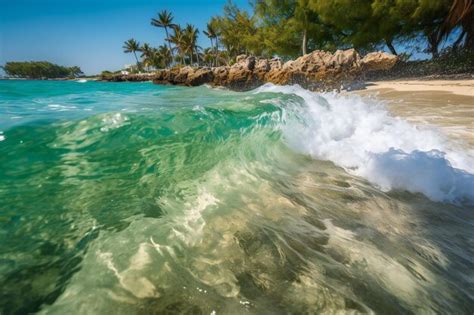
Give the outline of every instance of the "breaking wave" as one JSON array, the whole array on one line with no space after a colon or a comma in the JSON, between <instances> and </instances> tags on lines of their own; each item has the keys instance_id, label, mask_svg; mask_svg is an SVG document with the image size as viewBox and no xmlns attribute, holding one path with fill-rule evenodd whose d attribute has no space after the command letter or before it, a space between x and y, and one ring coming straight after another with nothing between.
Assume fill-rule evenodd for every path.
<instances>
[{"instance_id":1,"label":"breaking wave","mask_svg":"<svg viewBox=\"0 0 474 315\"><path fill-rule=\"evenodd\" d=\"M471 314L474 304L472 284L474 248L472 193L473 153L461 144L455 144L434 128L417 126L390 115L379 101L351 95L311 93L296 86L277 87L269 85L244 93L206 87L188 88L136 83L21 81L0 81L0 258L0 313L87 314L342 314L397 314L426 313Z\"/></svg>"},{"instance_id":2,"label":"breaking wave","mask_svg":"<svg viewBox=\"0 0 474 315\"><path fill-rule=\"evenodd\" d=\"M421 193L435 201L470 203L474 202L474 152L465 152L455 148L451 142L439 132L431 128L415 126L402 119L391 116L382 105L358 96L332 93L319 94L305 90L298 86L284 86L266 85L256 90L256 93L273 92L295 95L301 98L301 104L297 101L293 104L281 104L287 111L296 113L295 117L289 117L289 122L284 128L284 134L292 147L317 159L329 160L354 174L362 176L385 191L396 189L406 190L415 193Z\"/></svg>"}]
</instances>

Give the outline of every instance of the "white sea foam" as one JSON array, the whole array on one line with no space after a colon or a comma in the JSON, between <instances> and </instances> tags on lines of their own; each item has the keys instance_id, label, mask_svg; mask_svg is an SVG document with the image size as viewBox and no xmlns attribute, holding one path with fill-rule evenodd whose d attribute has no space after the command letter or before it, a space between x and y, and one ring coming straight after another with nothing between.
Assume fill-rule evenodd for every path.
<instances>
[{"instance_id":1,"label":"white sea foam","mask_svg":"<svg viewBox=\"0 0 474 315\"><path fill-rule=\"evenodd\" d=\"M6 138L3 134L2 130L1 132L0 130L0 142L5 140Z\"/></svg>"},{"instance_id":2,"label":"white sea foam","mask_svg":"<svg viewBox=\"0 0 474 315\"><path fill-rule=\"evenodd\" d=\"M127 116L123 115L120 113L115 113L111 114L107 114L102 120L103 126L99 129L103 132L106 132L112 129L120 128L121 127L128 124L127 121L129 120Z\"/></svg>"},{"instance_id":3,"label":"white sea foam","mask_svg":"<svg viewBox=\"0 0 474 315\"><path fill-rule=\"evenodd\" d=\"M67 111L75 109L77 109L77 107L73 105L68 105L54 104L51 104L47 105L47 108L51 110L58 111Z\"/></svg>"},{"instance_id":4,"label":"white sea foam","mask_svg":"<svg viewBox=\"0 0 474 315\"><path fill-rule=\"evenodd\" d=\"M434 201L474 203L474 153L458 149L439 131L428 126L421 127L409 123L402 119L391 116L383 105L355 95L344 95L333 93L318 94L305 90L298 86L284 86L264 85L255 92L276 92L296 95L304 99L304 105L288 108L289 104L282 104L289 112L289 120L283 129L286 139L293 148L319 159L330 160L352 173L366 178L383 190L402 189L416 193L422 193ZM291 117L293 112L297 114L293 122Z\"/></svg>"},{"instance_id":5,"label":"white sea foam","mask_svg":"<svg viewBox=\"0 0 474 315\"><path fill-rule=\"evenodd\" d=\"M75 82L79 83L84 83L89 82L85 79L80 79Z\"/></svg>"}]
</instances>

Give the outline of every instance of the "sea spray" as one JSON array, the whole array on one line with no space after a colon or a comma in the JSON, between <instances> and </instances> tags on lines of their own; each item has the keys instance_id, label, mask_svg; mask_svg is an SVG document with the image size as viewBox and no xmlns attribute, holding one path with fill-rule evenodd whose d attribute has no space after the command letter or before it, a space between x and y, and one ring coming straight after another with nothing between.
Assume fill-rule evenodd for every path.
<instances>
[{"instance_id":1,"label":"sea spray","mask_svg":"<svg viewBox=\"0 0 474 315\"><path fill-rule=\"evenodd\" d=\"M436 130L419 127L390 116L381 104L359 97L307 92L297 87L267 87L244 94L219 89L166 87L147 84L20 81L0 83L0 127L6 139L0 143L0 280L3 288L0 298L1 313L91 314L118 313L260 314L273 313L470 313L474 306L472 291L472 227L474 208L462 200L471 182L470 151L458 149ZM417 168L424 168L426 176L414 181L409 177ZM59 104L65 110L57 111L48 104ZM442 176L453 176L440 186ZM430 186L422 178L430 178Z\"/></svg>"},{"instance_id":2,"label":"sea spray","mask_svg":"<svg viewBox=\"0 0 474 315\"><path fill-rule=\"evenodd\" d=\"M462 151L452 145L445 136L433 128L414 126L401 119L390 116L383 106L354 95L347 96L334 93L319 94L307 91L298 86L281 87L272 85L265 85L257 90L257 93L269 91L294 95L302 98L302 104L295 105L281 104L290 114L284 133L291 146L318 159L327 159L353 173L366 178L384 190L399 189L422 193L433 200L437 201L474 203L474 151ZM291 114L296 116L291 119Z\"/></svg>"}]
</instances>

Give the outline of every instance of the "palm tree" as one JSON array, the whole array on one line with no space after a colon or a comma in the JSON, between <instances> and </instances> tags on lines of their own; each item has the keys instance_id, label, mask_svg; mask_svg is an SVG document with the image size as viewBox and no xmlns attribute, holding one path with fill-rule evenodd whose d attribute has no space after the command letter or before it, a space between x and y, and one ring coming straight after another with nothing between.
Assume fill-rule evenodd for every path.
<instances>
[{"instance_id":1,"label":"palm tree","mask_svg":"<svg viewBox=\"0 0 474 315\"><path fill-rule=\"evenodd\" d=\"M213 40L214 39L216 39L216 49L217 47L217 33L212 24L213 23L207 23L207 30L203 31L204 34L210 39L211 43L211 47L212 51L214 49ZM217 55L216 51L214 52L215 58L215 65L217 65Z\"/></svg>"},{"instance_id":2,"label":"palm tree","mask_svg":"<svg viewBox=\"0 0 474 315\"><path fill-rule=\"evenodd\" d=\"M140 71L139 61L138 58L136 54L137 51L140 51L140 43L136 41L136 40L132 38L124 42L124 47L123 45L124 53L133 53L135 57L137 65L137 67Z\"/></svg>"},{"instance_id":3,"label":"palm tree","mask_svg":"<svg viewBox=\"0 0 474 315\"><path fill-rule=\"evenodd\" d=\"M140 57L142 58L143 62L148 69L149 67L149 66L153 64L153 60L155 51L154 50L148 43L145 43L141 46L140 51L142 52Z\"/></svg>"},{"instance_id":4,"label":"palm tree","mask_svg":"<svg viewBox=\"0 0 474 315\"><path fill-rule=\"evenodd\" d=\"M167 67L171 63L173 59L172 54L169 48L165 45L160 45L156 51L156 52L161 58L164 67Z\"/></svg>"},{"instance_id":5,"label":"palm tree","mask_svg":"<svg viewBox=\"0 0 474 315\"><path fill-rule=\"evenodd\" d=\"M151 21L151 25L165 29L166 37L170 51L171 51L171 44L169 35L168 30L168 28L174 28L176 25L172 23L173 19L173 17L171 13L166 10L162 10L164 11L159 12L157 18L152 18Z\"/></svg>"},{"instance_id":6,"label":"palm tree","mask_svg":"<svg viewBox=\"0 0 474 315\"><path fill-rule=\"evenodd\" d=\"M81 69L78 66L74 66L69 68L70 75L74 77L79 77L77 76L83 75L83 73Z\"/></svg>"},{"instance_id":7,"label":"palm tree","mask_svg":"<svg viewBox=\"0 0 474 315\"><path fill-rule=\"evenodd\" d=\"M215 60L215 56L213 47L209 47L204 49L202 57L203 61L203 63L207 66L213 66Z\"/></svg>"},{"instance_id":8,"label":"palm tree","mask_svg":"<svg viewBox=\"0 0 474 315\"><path fill-rule=\"evenodd\" d=\"M196 53L197 61L198 65L199 63L199 56L198 51L199 47L197 45L197 39L199 31L199 30L192 25L188 23L184 31L185 37L185 43L186 51L188 51L190 55L190 62L192 65L193 59L193 54Z\"/></svg>"},{"instance_id":9,"label":"palm tree","mask_svg":"<svg viewBox=\"0 0 474 315\"><path fill-rule=\"evenodd\" d=\"M147 59L149 64L155 68L155 69L164 68L164 63L163 56L162 56L157 48L151 48L150 55Z\"/></svg>"},{"instance_id":10,"label":"palm tree","mask_svg":"<svg viewBox=\"0 0 474 315\"><path fill-rule=\"evenodd\" d=\"M217 67L219 63L219 36L221 35L220 30L220 26L219 28L220 22L219 24L219 19L215 17L212 17L209 23L214 34L215 49L215 53L216 61L215 59L216 65Z\"/></svg>"},{"instance_id":11,"label":"palm tree","mask_svg":"<svg viewBox=\"0 0 474 315\"><path fill-rule=\"evenodd\" d=\"M169 43L173 43L175 47L174 48L178 53L180 57L182 63L184 64L184 55L186 51L185 46L186 39L183 31L179 25L175 25L173 28L174 33L170 37L168 40ZM171 45L170 47L169 45L170 49L171 51Z\"/></svg>"}]
</instances>

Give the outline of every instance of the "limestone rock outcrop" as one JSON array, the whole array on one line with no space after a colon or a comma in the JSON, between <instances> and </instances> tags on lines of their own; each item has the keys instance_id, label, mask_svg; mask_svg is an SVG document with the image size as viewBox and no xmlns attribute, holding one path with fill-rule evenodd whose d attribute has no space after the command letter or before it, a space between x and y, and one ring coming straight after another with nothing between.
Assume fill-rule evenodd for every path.
<instances>
[{"instance_id":1,"label":"limestone rock outcrop","mask_svg":"<svg viewBox=\"0 0 474 315\"><path fill-rule=\"evenodd\" d=\"M347 50L339 50L334 53L317 50L293 60L284 63L278 58L266 59L243 55L237 56L235 63L231 66L209 67L202 67L194 68L189 66L160 70L150 77L142 75L120 76L115 77L112 81L140 81L140 79L152 80L157 84L166 84L190 86L196 86L204 84L209 84L213 86L223 86L233 90L249 90L268 82L280 85L297 84L312 90L329 90L343 88L363 77L365 73L371 71L388 70L394 66L397 60L396 56L383 52L372 52L362 58L355 49Z\"/></svg>"},{"instance_id":2,"label":"limestone rock outcrop","mask_svg":"<svg viewBox=\"0 0 474 315\"><path fill-rule=\"evenodd\" d=\"M389 54L382 52L373 52L368 54L361 60L361 64L365 71L370 71L387 70L393 67L398 60L397 56Z\"/></svg>"},{"instance_id":3,"label":"limestone rock outcrop","mask_svg":"<svg viewBox=\"0 0 474 315\"><path fill-rule=\"evenodd\" d=\"M188 75L187 81L188 85L193 86L197 86L208 83L213 81L214 77L214 75L212 69L208 67L202 67L204 68L199 68L194 71Z\"/></svg>"}]
</instances>

